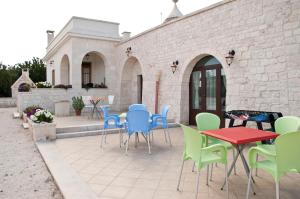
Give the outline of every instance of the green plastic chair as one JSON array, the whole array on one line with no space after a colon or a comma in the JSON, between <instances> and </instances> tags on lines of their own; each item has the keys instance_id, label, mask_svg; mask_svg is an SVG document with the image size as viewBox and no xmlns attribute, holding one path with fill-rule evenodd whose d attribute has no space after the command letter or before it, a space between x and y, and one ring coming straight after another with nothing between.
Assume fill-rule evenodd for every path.
<instances>
[{"instance_id":1,"label":"green plastic chair","mask_svg":"<svg viewBox=\"0 0 300 199\"><path fill-rule=\"evenodd\" d=\"M185 143L183 155L183 159L180 173L177 188L179 192L180 183L183 169L185 161L190 160L194 161L197 172L198 170L197 186L195 198L197 198L198 194L199 184L200 170L204 167L210 164L215 163L221 163L225 165L225 176L227 192L227 198L229 198L227 172L228 174L227 165L227 149L221 144L217 144L205 147L205 136L200 134L201 133L197 130L181 124L184 134L184 143Z\"/></svg>"},{"instance_id":2,"label":"green plastic chair","mask_svg":"<svg viewBox=\"0 0 300 199\"><path fill-rule=\"evenodd\" d=\"M275 122L275 132L282 135L286 133L293 132L300 130L300 118L295 116L283 116L285 117L278 118ZM275 154L275 147L272 143L272 145L268 144L263 144L260 142L258 142L257 145L258 148L265 150L272 154ZM258 172L256 168L256 177ZM258 156L255 158L258 159Z\"/></svg>"},{"instance_id":3,"label":"green plastic chair","mask_svg":"<svg viewBox=\"0 0 300 199\"><path fill-rule=\"evenodd\" d=\"M276 185L276 199L279 199L279 184L280 178L289 172L300 172L300 161L299 157L300 151L300 131L297 132L287 133L279 136L275 141L275 153L269 151L259 147L251 147L248 153L249 161L250 168L251 168L249 177L248 182L247 194L246 198L248 199L249 197L252 169L255 168L263 169L272 175L275 181ZM264 156L265 160L257 161L256 156L260 155Z\"/></svg>"},{"instance_id":4,"label":"green plastic chair","mask_svg":"<svg viewBox=\"0 0 300 199\"><path fill-rule=\"evenodd\" d=\"M199 131L212 130L219 129L220 127L220 120L219 116L216 115L211 113L203 112L196 115L197 130L198 129ZM228 150L232 149L233 158L234 160L235 155L235 151L231 143L208 136L207 142L207 146L209 146L215 144L221 144L226 147L227 151ZM209 165L207 167L207 180L206 184L208 185ZM213 166L213 164L211 164L211 171L210 180L212 180ZM234 174L236 174L236 166L234 166Z\"/></svg>"}]
</instances>

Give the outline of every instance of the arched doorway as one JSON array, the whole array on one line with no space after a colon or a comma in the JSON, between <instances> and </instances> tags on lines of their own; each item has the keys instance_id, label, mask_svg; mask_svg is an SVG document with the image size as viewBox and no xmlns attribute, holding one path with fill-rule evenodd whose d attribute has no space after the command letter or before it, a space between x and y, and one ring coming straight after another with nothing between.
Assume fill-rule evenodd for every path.
<instances>
[{"instance_id":1,"label":"arched doorway","mask_svg":"<svg viewBox=\"0 0 300 199\"><path fill-rule=\"evenodd\" d=\"M60 70L61 68L60 75L60 84L67 85L71 84L70 83L70 70L69 59L67 55L64 55L61 61Z\"/></svg>"},{"instance_id":2,"label":"arched doorway","mask_svg":"<svg viewBox=\"0 0 300 199\"><path fill-rule=\"evenodd\" d=\"M106 88L105 70L105 66L104 61L101 54L96 52L88 52L83 58L81 68L81 75L82 87L84 88L88 87L91 88L95 87L96 88Z\"/></svg>"},{"instance_id":3,"label":"arched doorway","mask_svg":"<svg viewBox=\"0 0 300 199\"><path fill-rule=\"evenodd\" d=\"M225 123L223 116L226 106L226 79L224 71L220 62L213 56L209 55L204 57L198 61L194 67L192 72L190 76L189 91L189 123L195 125L195 117L198 113L205 112L209 112L218 115L221 119L221 126L224 127Z\"/></svg>"},{"instance_id":4,"label":"arched doorway","mask_svg":"<svg viewBox=\"0 0 300 199\"><path fill-rule=\"evenodd\" d=\"M124 67L122 72L121 85L120 109L123 111L128 110L128 106L135 103L142 103L143 81L142 73L142 69L139 61L134 57L130 57L125 63Z\"/></svg>"}]
</instances>

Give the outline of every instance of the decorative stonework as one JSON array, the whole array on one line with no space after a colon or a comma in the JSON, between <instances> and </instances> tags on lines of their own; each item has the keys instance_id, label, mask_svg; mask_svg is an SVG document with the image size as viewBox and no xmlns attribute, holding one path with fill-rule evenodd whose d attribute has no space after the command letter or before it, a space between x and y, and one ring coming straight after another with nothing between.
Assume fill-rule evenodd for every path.
<instances>
[{"instance_id":1,"label":"decorative stonework","mask_svg":"<svg viewBox=\"0 0 300 199\"><path fill-rule=\"evenodd\" d=\"M54 123L44 123L46 122L40 123L34 123L32 120L28 119L28 121L30 128L29 128L32 133L33 139L36 142L40 141L55 140L56 138L56 124Z\"/></svg>"}]
</instances>

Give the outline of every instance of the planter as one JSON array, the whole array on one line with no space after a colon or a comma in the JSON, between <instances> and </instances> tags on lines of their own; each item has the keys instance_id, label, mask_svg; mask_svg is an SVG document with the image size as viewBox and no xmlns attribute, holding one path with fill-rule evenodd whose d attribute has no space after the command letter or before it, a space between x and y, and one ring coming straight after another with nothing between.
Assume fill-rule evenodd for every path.
<instances>
[{"instance_id":1,"label":"planter","mask_svg":"<svg viewBox=\"0 0 300 199\"><path fill-rule=\"evenodd\" d=\"M81 116L81 110L75 110L76 117L77 116Z\"/></svg>"},{"instance_id":2,"label":"planter","mask_svg":"<svg viewBox=\"0 0 300 199\"><path fill-rule=\"evenodd\" d=\"M34 123L32 120L28 119L28 122L30 126L30 129L32 133L33 139L35 142L42 141L51 140L55 140L56 138L56 124L54 123Z\"/></svg>"},{"instance_id":3,"label":"planter","mask_svg":"<svg viewBox=\"0 0 300 199\"><path fill-rule=\"evenodd\" d=\"M28 123L28 119L27 114L23 112L22 116L23 122L24 123Z\"/></svg>"}]
</instances>

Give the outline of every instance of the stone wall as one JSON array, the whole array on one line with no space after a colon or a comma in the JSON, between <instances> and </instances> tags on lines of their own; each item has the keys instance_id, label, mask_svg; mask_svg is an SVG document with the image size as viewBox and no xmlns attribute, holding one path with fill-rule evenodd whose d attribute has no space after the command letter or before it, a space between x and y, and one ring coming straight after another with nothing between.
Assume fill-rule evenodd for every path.
<instances>
[{"instance_id":1,"label":"stone wall","mask_svg":"<svg viewBox=\"0 0 300 199\"><path fill-rule=\"evenodd\" d=\"M16 106L16 99L12 98L8 98L8 97L6 98L0 98L0 108L17 107Z\"/></svg>"},{"instance_id":2,"label":"stone wall","mask_svg":"<svg viewBox=\"0 0 300 199\"><path fill-rule=\"evenodd\" d=\"M114 93L110 91L112 90L106 89L100 89L92 88L88 90L84 89L70 89L64 90L66 89L50 88L34 88L36 89L31 89L31 92L20 92L18 93L17 102L18 112L23 112L23 111L26 107L34 105L38 105L45 109L47 109L51 111L51 112L55 112L54 108L56 102L65 101L70 101L70 112L74 112L73 108L72 107L72 97L75 96L95 96L104 97L110 95L114 95ZM116 105L112 105L110 109L114 110L116 109ZM117 94L116 96L115 94L115 100L118 98Z\"/></svg>"}]
</instances>

